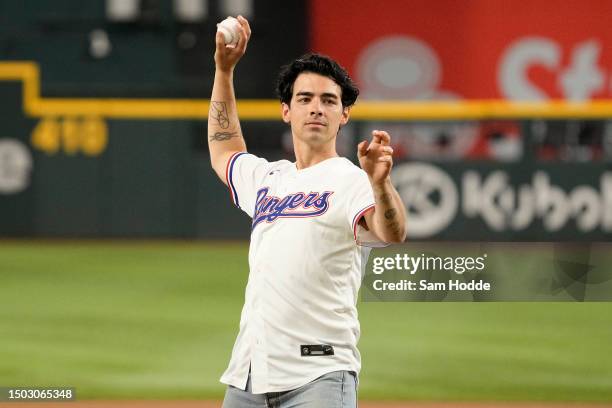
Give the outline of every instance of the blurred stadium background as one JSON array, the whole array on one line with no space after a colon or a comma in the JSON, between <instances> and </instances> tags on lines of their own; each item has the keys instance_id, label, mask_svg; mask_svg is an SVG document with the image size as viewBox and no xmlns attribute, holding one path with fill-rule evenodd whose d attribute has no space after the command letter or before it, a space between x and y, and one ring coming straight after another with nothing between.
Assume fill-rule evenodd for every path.
<instances>
[{"instance_id":1,"label":"blurred stadium background","mask_svg":"<svg viewBox=\"0 0 612 408\"><path fill-rule=\"evenodd\" d=\"M609 23L612 1L534 0L524 4L508 0L344 2L325 1L185 0L25 0L0 3L0 386L73 386L82 400L221 399L225 389L217 381L228 360L237 330L247 273L249 221L232 203L210 168L204 132L212 81L215 24L228 15L242 14L250 20L254 37L236 71L235 86L248 150L271 160L292 157L290 133L280 119L272 87L280 66L309 50L329 54L350 70L363 95L338 140L338 152L355 160L355 145L376 128L390 131L396 153L393 179L409 208L409 240L433 246L451 243L455 249L488 242L524 243L529 242L570 242L582 249L579 262L590 267L590 253L609 254L612 231L612 30ZM387 401L612 402L612 308L609 303L361 303L363 369L360 388L360 400ZM532 250L510 255L511 260L552 256L536 244ZM604 260L595 267L608 271L612 266Z\"/></svg>"}]
</instances>

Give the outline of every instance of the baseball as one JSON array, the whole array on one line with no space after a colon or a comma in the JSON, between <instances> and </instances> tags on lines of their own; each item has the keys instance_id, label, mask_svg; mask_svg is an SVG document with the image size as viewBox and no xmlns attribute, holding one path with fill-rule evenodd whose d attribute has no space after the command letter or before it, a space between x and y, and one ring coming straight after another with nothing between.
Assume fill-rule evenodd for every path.
<instances>
[{"instance_id":1,"label":"baseball","mask_svg":"<svg viewBox=\"0 0 612 408\"><path fill-rule=\"evenodd\" d=\"M240 29L241 25L237 19L233 17L228 17L217 25L217 31L222 33L224 37L225 45L237 46L236 45L240 37Z\"/></svg>"}]
</instances>

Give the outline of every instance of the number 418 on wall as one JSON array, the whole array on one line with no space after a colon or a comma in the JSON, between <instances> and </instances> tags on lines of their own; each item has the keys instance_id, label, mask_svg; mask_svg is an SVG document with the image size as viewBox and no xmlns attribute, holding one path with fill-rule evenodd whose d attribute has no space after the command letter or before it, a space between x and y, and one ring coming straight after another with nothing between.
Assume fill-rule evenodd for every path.
<instances>
[{"instance_id":1,"label":"number 418 on wall","mask_svg":"<svg viewBox=\"0 0 612 408\"><path fill-rule=\"evenodd\" d=\"M92 117L87 118L43 118L36 126L31 135L31 142L34 147L50 155L56 154L61 150L68 155L74 155L80 152L88 156L97 156L105 151L108 141L108 131L106 123L100 118Z\"/></svg>"}]
</instances>

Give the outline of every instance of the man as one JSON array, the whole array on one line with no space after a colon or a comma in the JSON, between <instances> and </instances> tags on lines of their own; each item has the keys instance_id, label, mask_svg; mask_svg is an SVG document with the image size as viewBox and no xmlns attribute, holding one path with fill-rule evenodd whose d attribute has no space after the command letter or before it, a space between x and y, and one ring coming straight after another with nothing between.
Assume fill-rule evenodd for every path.
<instances>
[{"instance_id":1,"label":"man","mask_svg":"<svg viewBox=\"0 0 612 408\"><path fill-rule=\"evenodd\" d=\"M208 139L212 166L222 181L228 185L233 202L253 219L249 257L250 271L238 335L229 366L220 381L228 385L223 407L355 407L357 378L360 367L360 356L356 346L359 335L356 301L368 250L360 245L363 241L402 242L405 238L405 209L389 178L392 162L390 138L386 132L374 131L371 142L364 141L357 146L361 169L336 154L335 141L340 128L348 122L351 108L359 92L346 72L334 60L315 54L306 55L284 68L278 82L282 119L291 126L296 161L270 162L247 153L238 118L233 87L233 69L245 51L251 32L247 19L238 16L241 27L241 37L236 47L226 46L222 34L217 33L215 59L216 69L208 122Z\"/></svg>"}]
</instances>

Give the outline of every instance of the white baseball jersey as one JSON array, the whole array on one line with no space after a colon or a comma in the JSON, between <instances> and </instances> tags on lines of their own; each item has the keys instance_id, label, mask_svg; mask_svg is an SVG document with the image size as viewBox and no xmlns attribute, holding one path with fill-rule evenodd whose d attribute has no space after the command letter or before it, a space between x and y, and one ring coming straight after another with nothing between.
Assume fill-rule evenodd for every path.
<instances>
[{"instance_id":1,"label":"white baseball jersey","mask_svg":"<svg viewBox=\"0 0 612 408\"><path fill-rule=\"evenodd\" d=\"M366 173L345 158L334 157L302 170L297 169L295 163L284 160L273 162L243 152L234 154L228 162L226 173L227 183L234 203L253 219L249 255L250 270L240 322L240 328L229 365L220 382L245 390L250 367L253 393L281 392L297 388L328 372L343 370L360 372L360 355L356 347L360 333L355 303L370 249L357 242L362 236L358 222L365 212L374 207L373 193Z\"/></svg>"}]
</instances>

